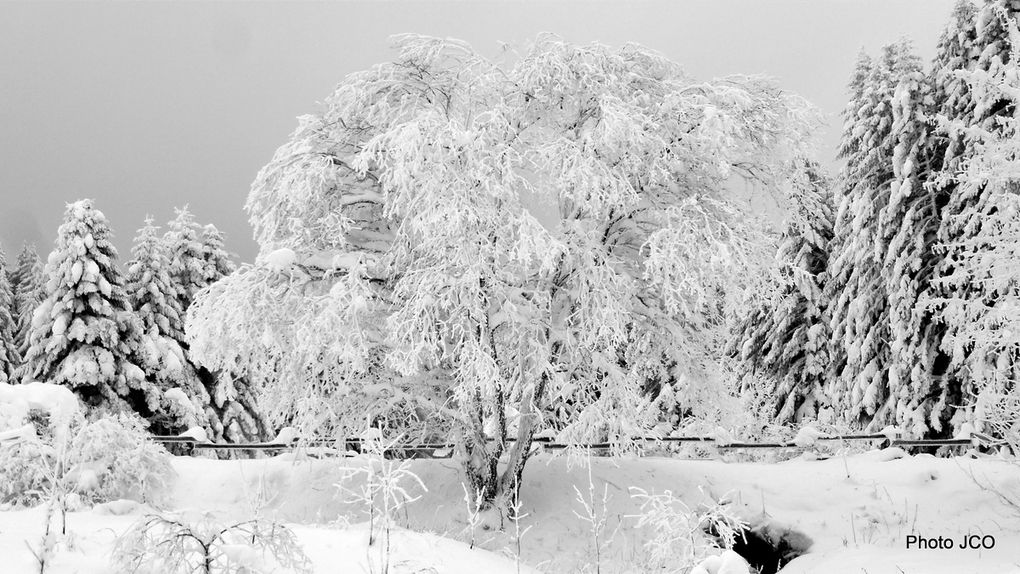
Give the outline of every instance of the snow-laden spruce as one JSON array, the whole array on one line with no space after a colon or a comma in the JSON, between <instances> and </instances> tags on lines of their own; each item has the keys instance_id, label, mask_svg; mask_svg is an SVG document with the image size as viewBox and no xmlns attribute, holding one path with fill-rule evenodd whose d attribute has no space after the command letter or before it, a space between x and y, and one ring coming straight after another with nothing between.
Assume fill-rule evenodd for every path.
<instances>
[{"instance_id":1,"label":"snow-laden spruce","mask_svg":"<svg viewBox=\"0 0 1020 574\"><path fill-rule=\"evenodd\" d=\"M25 244L18 256L16 269L12 275L12 286L14 290L14 308L17 327L15 335L15 343L22 355L26 353L32 317L36 307L41 303L45 296L45 283L44 264L39 257L34 245Z\"/></svg>"},{"instance_id":2,"label":"snow-laden spruce","mask_svg":"<svg viewBox=\"0 0 1020 574\"><path fill-rule=\"evenodd\" d=\"M205 364L245 374L260 385L278 420L298 421L313 432L353 433L371 423L419 437L430 433L455 440L471 494L488 504L516 491L536 431L556 427L564 439L600 438L619 442L653 424L654 412L641 387L669 364L699 387L715 385L725 317L750 289L757 289L773 259L774 244L733 198L733 178L782 194L801 169L815 115L802 101L759 77L732 77L706 82L688 78L675 63L639 46L574 45L544 35L509 68L501 68L458 41L404 35L396 60L347 77L327 100L322 114L302 117L297 130L258 175L246 204L261 249L257 262L210 286L194 303L186 325L194 354Z\"/></svg>"},{"instance_id":3,"label":"snow-laden spruce","mask_svg":"<svg viewBox=\"0 0 1020 574\"><path fill-rule=\"evenodd\" d=\"M163 238L167 251L169 262L168 272L175 286L177 302L176 306L186 313L197 292L207 284L206 279L207 265L203 252L203 245L200 235L200 229L188 207L183 208L175 209L176 217L168 223L168 229Z\"/></svg>"},{"instance_id":4,"label":"snow-laden spruce","mask_svg":"<svg viewBox=\"0 0 1020 574\"><path fill-rule=\"evenodd\" d=\"M88 405L116 411L134 411L147 418L158 408L160 394L154 384L146 379L144 367L149 358L143 344L141 324L129 305L121 272L116 263L117 252L111 242L111 232L103 213L94 208L91 200L82 200L68 205L63 222L59 229L55 248L48 258L46 296L34 313L25 364L26 379L67 385Z\"/></svg>"},{"instance_id":5,"label":"snow-laden spruce","mask_svg":"<svg viewBox=\"0 0 1020 574\"><path fill-rule=\"evenodd\" d=\"M167 274L172 290L168 292L168 304L179 313L180 322L174 322L163 335L172 340L165 343L181 356L180 371L172 378L168 379L165 388L174 382L173 389L178 389L188 397L190 401L179 401L176 392L165 396L169 403L171 413L175 413L174 426L189 420L188 426L202 425L214 441L249 442L267 440L271 434L246 380L228 370L206 369L192 358L184 333L183 321L197 293L232 272L236 267L224 247L223 234L213 225L199 226L186 206L176 210L176 217L168 223L168 229L161 240L167 261ZM174 433L179 432L182 427L173 429Z\"/></svg>"},{"instance_id":6,"label":"snow-laden spruce","mask_svg":"<svg viewBox=\"0 0 1020 574\"><path fill-rule=\"evenodd\" d=\"M14 295L10 285L6 263L6 258L2 247L0 247L0 383L6 383L13 380L15 371L21 363L21 357L15 341L17 329Z\"/></svg>"},{"instance_id":7,"label":"snow-laden spruce","mask_svg":"<svg viewBox=\"0 0 1020 574\"><path fill-rule=\"evenodd\" d=\"M766 390L775 400L775 409L770 414L783 423L806 417L814 417L828 401L824 394L824 375L827 368L830 333L822 292L827 279L828 245L832 238L833 212L830 194L830 180L822 174L819 166L808 166L801 180L794 182L791 193L792 215L782 235L778 256L783 265L783 286L774 300L753 309L741 321L730 343L730 353L741 360L743 371L750 375L765 374L775 384ZM744 379L749 385L753 377Z\"/></svg>"},{"instance_id":8,"label":"snow-laden spruce","mask_svg":"<svg viewBox=\"0 0 1020 574\"><path fill-rule=\"evenodd\" d=\"M959 74L973 103L971 124L964 119L944 117L942 126L949 138L961 143L960 171L944 182L953 190L940 237L945 256L939 280L940 295L929 301L938 311L940 320L948 326L944 346L953 363L967 374L964 399L977 402L973 413L964 412L955 418L958 427L971 417L1013 434L1004 438L1016 444L1020 418L1017 381L1020 376L1020 196L1020 124L1015 114L1020 107L1020 35L1015 14L984 8L978 15L978 39L993 35L973 70ZM999 408L1010 404L1013 412Z\"/></svg>"},{"instance_id":9,"label":"snow-laden spruce","mask_svg":"<svg viewBox=\"0 0 1020 574\"><path fill-rule=\"evenodd\" d=\"M204 417L197 416L209 402L208 394L191 367L184 350L178 342L183 339L184 320L174 284L169 273L169 260L166 254L166 246L157 233L158 229L151 218L147 218L134 242L131 261L127 263L126 290L130 304L142 325L144 343L153 359L148 366L147 377L163 391L161 410L162 415L152 420L152 430L158 434L175 434L181 430L205 422ZM183 394L185 400L181 401L172 391Z\"/></svg>"},{"instance_id":10,"label":"snow-laden spruce","mask_svg":"<svg viewBox=\"0 0 1020 574\"><path fill-rule=\"evenodd\" d=\"M829 263L829 282L826 288L832 338L827 393L848 419L881 426L897 417L897 404L890 388L889 373L890 352L889 289L882 272L890 238L882 215L889 204L892 185L896 178L891 159L898 151L899 139L892 127L897 124L897 107L892 105L902 78L916 75L921 68L919 59L913 54L909 41L904 40L884 47L878 60L861 57L850 82L851 98L844 113L845 119L840 156L847 161L837 183L837 203Z\"/></svg>"}]
</instances>

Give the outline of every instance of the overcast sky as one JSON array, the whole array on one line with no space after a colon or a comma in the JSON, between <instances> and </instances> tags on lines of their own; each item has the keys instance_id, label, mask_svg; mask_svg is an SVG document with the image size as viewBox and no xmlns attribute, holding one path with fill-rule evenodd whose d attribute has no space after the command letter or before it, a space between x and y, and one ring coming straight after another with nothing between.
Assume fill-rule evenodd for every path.
<instances>
[{"instance_id":1,"label":"overcast sky","mask_svg":"<svg viewBox=\"0 0 1020 574\"><path fill-rule=\"evenodd\" d=\"M296 125L296 116L311 112L345 75L390 58L388 36L406 31L466 40L482 53L495 55L500 41L521 45L545 30L575 42L601 41L615 46L632 40L664 53L698 77L707 78L734 73L766 73L819 107L829 120L819 160L832 161L847 78L861 47L873 53L884 44L909 35L926 61L931 55L954 0L671 0L667 2L434 2L238 3L0 3L0 242L12 260L24 240L35 242L43 256L50 251L66 202L91 197L112 222L122 259L127 258L131 240L147 213L162 223L173 216L173 207L188 203L201 223L213 222L227 234L228 248L250 262L257 250L242 207L252 179Z\"/></svg>"}]
</instances>

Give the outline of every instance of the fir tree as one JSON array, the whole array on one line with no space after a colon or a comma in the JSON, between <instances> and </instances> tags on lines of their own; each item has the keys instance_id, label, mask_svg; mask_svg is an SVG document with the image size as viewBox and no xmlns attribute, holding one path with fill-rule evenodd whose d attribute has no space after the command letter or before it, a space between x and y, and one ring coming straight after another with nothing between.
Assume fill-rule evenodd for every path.
<instances>
[{"instance_id":1,"label":"fir tree","mask_svg":"<svg viewBox=\"0 0 1020 574\"><path fill-rule=\"evenodd\" d=\"M19 255L17 275L18 279L18 286L15 295L15 307L17 312L15 342L23 357L27 354L27 349L29 342L29 334L31 330L33 313L45 297L46 280L44 263L39 257L34 247L26 245Z\"/></svg>"},{"instance_id":2,"label":"fir tree","mask_svg":"<svg viewBox=\"0 0 1020 574\"><path fill-rule=\"evenodd\" d=\"M201 237L202 251L202 258L204 262L203 287L215 282L232 273L236 270L236 264L231 260L230 255L225 249L223 234L213 224L208 224L203 228Z\"/></svg>"},{"instance_id":3,"label":"fir tree","mask_svg":"<svg viewBox=\"0 0 1020 574\"><path fill-rule=\"evenodd\" d=\"M209 397L178 341L183 340L183 318L174 284L169 273L170 264L166 252L166 245L159 236L151 218L147 218L134 243L132 250L133 259L127 264L126 289L130 303L141 321L146 344L154 358L147 376L164 391L164 399L160 415L153 420L153 431L160 433L177 433L189 427L205 423L205 410ZM179 395L165 392L175 388L181 390L189 400L181 405Z\"/></svg>"},{"instance_id":4,"label":"fir tree","mask_svg":"<svg viewBox=\"0 0 1020 574\"><path fill-rule=\"evenodd\" d=\"M181 384L188 394L202 403L201 417L213 441L246 442L270 438L270 431L260 414L246 379L232 375L229 371L211 371L196 363L191 357L182 327L166 334L174 339L186 358ZM183 321L196 294L204 288L232 272L235 267L224 248L222 233L211 224L201 229L186 206L176 211L176 216L168 225L168 230L163 238L168 260L168 273L174 288L176 307L179 311Z\"/></svg>"},{"instance_id":5,"label":"fir tree","mask_svg":"<svg viewBox=\"0 0 1020 574\"><path fill-rule=\"evenodd\" d=\"M896 418L896 404L889 384L890 346L889 295L882 271L889 248L888 223L881 218L890 203L891 185L896 179L893 159L899 151L899 134L893 131L897 120L894 103L901 79L916 76L922 66L906 40L884 47L880 60L870 63L868 74L859 69L853 76L852 87L856 92L846 113L842 153L847 163L840 178L840 205L834 225L833 257L831 264L832 281L827 288L834 344L839 358L831 362L829 392L833 401L849 419L881 426Z\"/></svg>"},{"instance_id":6,"label":"fir tree","mask_svg":"<svg viewBox=\"0 0 1020 574\"><path fill-rule=\"evenodd\" d=\"M938 76L937 91L946 95L938 116L944 133L940 171L934 175L934 181L949 197L942 211L938 238L943 256L936 270L936 288L927 301L944 325L941 347L947 362L945 378L954 382L956 390L943 404L938 418L957 428L974 414L971 409L952 410L953 405L970 405L990 387L1002 390L1004 382L1017 379L1017 351L1008 327L1002 325L1001 317L1014 314L1016 284L1007 269L1016 265L1015 252L1016 239L1015 212L1016 178L1009 166L1015 161L1015 148L1007 147L1017 136L1017 59L1020 52L1020 34L1017 30L1018 11L1013 3L1003 0L986 1L976 12L962 7L957 10L955 37L971 40L966 48L947 41L941 45L940 61L948 62L945 70ZM996 332L990 345L987 333Z\"/></svg>"},{"instance_id":7,"label":"fir tree","mask_svg":"<svg viewBox=\"0 0 1020 574\"><path fill-rule=\"evenodd\" d=\"M776 385L770 390L777 399L775 415L778 422L789 422L806 415L816 414L819 406L825 403L822 382L828 363L829 326L821 291L826 282L828 245L831 240L833 212L829 195L829 182L816 166L810 166L793 194L793 216L783 232L777 259L782 263L785 284L772 304L754 310L743 320L730 344L730 353L741 358L744 372L767 373Z\"/></svg>"},{"instance_id":8,"label":"fir tree","mask_svg":"<svg viewBox=\"0 0 1020 574\"><path fill-rule=\"evenodd\" d=\"M0 247L0 383L6 383L14 380L14 373L22 360L15 342L16 323L14 312L14 298L11 290L6 263L6 258L2 247Z\"/></svg>"},{"instance_id":9,"label":"fir tree","mask_svg":"<svg viewBox=\"0 0 1020 574\"><path fill-rule=\"evenodd\" d=\"M141 321L145 332L178 340L183 339L183 317L176 294L175 287L170 275L170 263L165 251L165 245L156 234L158 229L151 218L147 218L144 225L135 239L132 253L133 259L127 264L126 288L130 303Z\"/></svg>"},{"instance_id":10,"label":"fir tree","mask_svg":"<svg viewBox=\"0 0 1020 574\"><path fill-rule=\"evenodd\" d=\"M169 274L175 285L177 304L182 313L186 313L198 291L207 284L205 278L207 270L199 228L187 206L175 210L177 216L168 223L168 229L163 239L166 246L169 263Z\"/></svg>"},{"instance_id":11,"label":"fir tree","mask_svg":"<svg viewBox=\"0 0 1020 574\"><path fill-rule=\"evenodd\" d=\"M104 215L93 207L91 200L83 200L68 205L54 249L47 262L46 298L34 312L25 369L26 378L66 385L78 394L86 404L113 411L133 410L147 418L159 407L159 390L146 380L143 368L148 358L142 343L142 327L135 314L131 311L123 285L123 278L116 264L117 253L111 242L111 233Z\"/></svg>"}]
</instances>

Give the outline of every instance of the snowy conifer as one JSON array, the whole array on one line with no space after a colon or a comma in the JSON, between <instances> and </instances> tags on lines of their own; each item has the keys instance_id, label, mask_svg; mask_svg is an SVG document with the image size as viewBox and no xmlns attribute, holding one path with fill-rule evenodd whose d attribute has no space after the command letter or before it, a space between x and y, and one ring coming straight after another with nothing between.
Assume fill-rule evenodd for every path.
<instances>
[{"instance_id":1,"label":"snowy conifer","mask_svg":"<svg viewBox=\"0 0 1020 574\"><path fill-rule=\"evenodd\" d=\"M1020 299L1017 295L1020 284L1017 262L1020 258L1020 154L1020 128L1015 115L1020 103L1020 34L1017 23L1017 12L1005 1L986 2L973 18L973 58L955 74L955 81L967 83L957 90L968 95L962 106L940 116L948 142L944 167L937 182L951 192L938 236L945 255L937 271L939 291L928 300L946 326L942 349L949 357L949 371L962 387L944 409L956 428L972 416L980 419L989 400L997 401L1007 392L1017 393L1020 349ZM970 405L977 402L977 413L969 409L950 410L956 404Z\"/></svg>"},{"instance_id":2,"label":"snowy conifer","mask_svg":"<svg viewBox=\"0 0 1020 574\"><path fill-rule=\"evenodd\" d=\"M146 418L159 407L159 392L145 377L146 351L143 347L141 324L131 309L124 291L122 275L116 264L117 253L111 242L111 233L104 215L93 207L91 200L81 200L68 205L63 222L59 229L55 248L48 258L46 297L34 312L25 367L25 378L66 385L75 391L86 404L116 411L133 410Z\"/></svg>"},{"instance_id":3,"label":"snowy conifer","mask_svg":"<svg viewBox=\"0 0 1020 574\"><path fill-rule=\"evenodd\" d=\"M176 295L175 286L169 273L170 263L165 251L165 244L156 234L158 229L151 218L146 218L144 227L139 230L139 235L135 238L132 254L133 259L127 263L126 289L130 303L141 321L145 332L167 337L177 340L183 339L183 316Z\"/></svg>"},{"instance_id":4,"label":"snowy conifer","mask_svg":"<svg viewBox=\"0 0 1020 574\"><path fill-rule=\"evenodd\" d=\"M232 273L236 270L236 264L231 260L230 255L225 249L223 235L212 223L203 227L201 238L202 248L202 258L204 262L203 287L215 282Z\"/></svg>"},{"instance_id":5,"label":"snowy conifer","mask_svg":"<svg viewBox=\"0 0 1020 574\"><path fill-rule=\"evenodd\" d=\"M6 263L6 258L2 247L0 247L0 383L5 383L13 380L15 371L21 363L21 357L15 342L17 326L14 311L14 298L10 285Z\"/></svg>"},{"instance_id":6,"label":"snowy conifer","mask_svg":"<svg viewBox=\"0 0 1020 574\"><path fill-rule=\"evenodd\" d=\"M195 294L207 284L205 277L207 272L203 246L199 228L187 206L175 210L176 217L168 223L168 230L164 236L169 262L169 274L175 285L178 306L185 314L193 301Z\"/></svg>"},{"instance_id":7,"label":"snowy conifer","mask_svg":"<svg viewBox=\"0 0 1020 574\"><path fill-rule=\"evenodd\" d=\"M904 40L884 47L880 58L867 64L871 68L860 85L860 95L852 98L846 112L843 153L846 164L837 188L841 196L834 225L833 251L830 266L831 281L827 289L835 354L830 369L829 393L835 405L851 420L884 426L896 418L896 400L890 393L889 374L891 335L890 331L888 286L883 275L884 262L889 250L889 225L881 217L889 204L892 184L896 179L894 157L900 152L898 135L893 129L897 121L895 104L901 78L917 77L921 66L908 41ZM857 70L852 85L864 74Z\"/></svg>"},{"instance_id":8,"label":"snowy conifer","mask_svg":"<svg viewBox=\"0 0 1020 574\"><path fill-rule=\"evenodd\" d=\"M694 83L673 62L640 47L577 46L544 36L510 69L501 69L458 41L402 36L397 60L348 77L327 101L323 114L301 118L299 128L257 177L246 205L261 248L257 262L210 286L194 304L186 325L193 351L204 363L252 377L278 417L342 434L372 424L419 432L438 430L455 439L469 491L487 505L513 493L530 454L532 437L556 415L552 408L568 399L578 405L560 436L578 439L601 436L620 442L646 428L649 403L641 393L641 358L668 358L703 389L719 383L706 373L719 357L722 320L757 285L775 258L760 224L734 204L728 177L782 191L801 165L787 159L802 157L813 116L801 103L758 77Z\"/></svg>"},{"instance_id":9,"label":"snowy conifer","mask_svg":"<svg viewBox=\"0 0 1020 574\"><path fill-rule=\"evenodd\" d=\"M829 326L822 293L827 278L828 246L832 236L833 211L830 196L830 183L817 166L810 166L792 192L793 214L785 228L777 256L783 266L784 286L770 304L756 308L742 321L731 343L731 352L742 360L746 372L767 375L776 382L770 393L777 399L775 416L779 422L784 423L815 414L820 405L827 403L823 389L824 374L828 366Z\"/></svg>"},{"instance_id":10,"label":"snowy conifer","mask_svg":"<svg viewBox=\"0 0 1020 574\"><path fill-rule=\"evenodd\" d=\"M180 309L176 290L169 273L169 262L164 241L157 235L157 229L151 218L147 218L144 227L140 229L132 250L133 259L127 264L126 289L130 303L142 324L145 342L153 358L148 375L164 393L159 415L152 419L154 432L176 434L188 428L205 423L204 410L209 401L209 396L194 370L179 342L183 337L183 314ZM170 389L179 389L187 400L186 404L181 404L180 394Z\"/></svg>"},{"instance_id":11,"label":"snowy conifer","mask_svg":"<svg viewBox=\"0 0 1020 574\"><path fill-rule=\"evenodd\" d=\"M19 255L17 272L18 284L15 296L15 301L17 329L15 339L16 344L22 355L26 356L32 322L32 317L35 310L45 297L46 276L44 263L39 257L34 247L26 245Z\"/></svg>"}]
</instances>

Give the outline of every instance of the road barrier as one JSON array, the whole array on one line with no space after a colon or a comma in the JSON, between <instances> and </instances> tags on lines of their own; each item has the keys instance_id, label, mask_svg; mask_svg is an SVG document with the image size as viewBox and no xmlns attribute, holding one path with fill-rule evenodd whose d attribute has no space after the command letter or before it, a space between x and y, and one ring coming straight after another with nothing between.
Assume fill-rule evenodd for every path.
<instances>
[{"instance_id":1,"label":"road barrier","mask_svg":"<svg viewBox=\"0 0 1020 574\"><path fill-rule=\"evenodd\" d=\"M342 457L348 452L358 453L365 440L358 438L352 438L335 440L325 439L295 440L289 443L268 442L264 443L217 443L202 441L186 436L154 436L152 440L162 443L190 444L194 449L223 450L287 450L303 447L337 447L342 445L344 452L336 453ZM967 446L994 447L1004 443L982 433L972 433L971 438L935 439L899 439L878 433L849 435L821 436L812 439L817 442L885 441L883 447L920 447ZM809 446L792 441L780 442L758 442L726 441L708 436L693 436L689 437L632 437L628 442L667 444L674 443L701 443L710 444L719 449L766 449L805 448ZM451 443L401 443L385 445L386 450L392 452L414 452L420 455L427 451L439 452L443 455L434 458L447 458L456 446ZM618 444L609 442L585 443L559 443L547 437L533 438L533 444L547 450L563 450L572 448L597 450L612 448ZM506 438L506 443L516 442L515 438Z\"/></svg>"}]
</instances>

